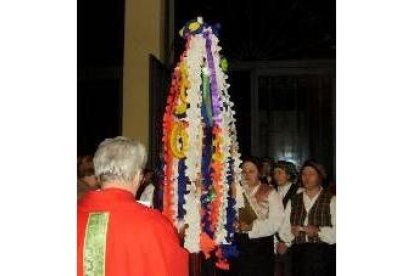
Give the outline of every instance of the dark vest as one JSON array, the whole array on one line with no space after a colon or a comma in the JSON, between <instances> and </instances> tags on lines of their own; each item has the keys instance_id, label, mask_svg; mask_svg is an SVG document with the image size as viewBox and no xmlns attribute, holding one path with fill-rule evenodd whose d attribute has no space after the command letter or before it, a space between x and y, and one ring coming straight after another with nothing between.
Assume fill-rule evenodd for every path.
<instances>
[{"instance_id":1,"label":"dark vest","mask_svg":"<svg viewBox=\"0 0 414 276\"><path fill-rule=\"evenodd\" d=\"M299 187L298 185L292 184L288 191L284 197L282 201L285 209L288 202L296 193ZM279 187L277 186L276 185L276 190L279 191Z\"/></svg>"},{"instance_id":2,"label":"dark vest","mask_svg":"<svg viewBox=\"0 0 414 276\"><path fill-rule=\"evenodd\" d=\"M309 212L308 221L308 225L314 225L312 226L322 227L326 226L330 227L332 226L331 222L330 205L331 199L333 195L328 191L322 190L322 191L318 198L312 207ZM291 210L290 221L292 226L295 225L303 226L306 216L306 210L303 201L303 194L299 193L294 195L291 200ZM300 236L295 238L294 243L306 243L306 236L304 232L301 232ZM308 238L308 242L313 243L318 243L322 241L318 237L314 237L312 238Z\"/></svg>"}]
</instances>

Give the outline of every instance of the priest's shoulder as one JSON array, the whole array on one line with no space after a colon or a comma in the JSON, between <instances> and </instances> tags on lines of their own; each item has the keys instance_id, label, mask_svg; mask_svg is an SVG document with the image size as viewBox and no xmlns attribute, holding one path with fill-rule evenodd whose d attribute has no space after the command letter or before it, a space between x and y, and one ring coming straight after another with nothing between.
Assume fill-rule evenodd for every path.
<instances>
[{"instance_id":1,"label":"priest's shoulder","mask_svg":"<svg viewBox=\"0 0 414 276\"><path fill-rule=\"evenodd\" d=\"M141 204L137 203L135 214L137 221L144 221L145 219L146 225L150 228L169 228L173 229L173 226L169 220L159 211L155 209L149 208Z\"/></svg>"}]
</instances>

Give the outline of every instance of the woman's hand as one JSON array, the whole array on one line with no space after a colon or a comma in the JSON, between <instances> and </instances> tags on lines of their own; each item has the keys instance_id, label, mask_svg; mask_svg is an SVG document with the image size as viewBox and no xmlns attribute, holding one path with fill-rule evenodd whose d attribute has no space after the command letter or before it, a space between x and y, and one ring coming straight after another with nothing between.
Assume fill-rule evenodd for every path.
<instances>
[{"instance_id":1,"label":"woman's hand","mask_svg":"<svg viewBox=\"0 0 414 276\"><path fill-rule=\"evenodd\" d=\"M238 225L238 228L240 232L247 232L252 230L252 224L250 224L250 225L242 221L240 221Z\"/></svg>"},{"instance_id":2,"label":"woman's hand","mask_svg":"<svg viewBox=\"0 0 414 276\"><path fill-rule=\"evenodd\" d=\"M180 245L182 246L184 245L185 233L187 228L189 227L188 224L184 224L179 230L178 232L179 242L180 240Z\"/></svg>"},{"instance_id":3,"label":"woman's hand","mask_svg":"<svg viewBox=\"0 0 414 276\"><path fill-rule=\"evenodd\" d=\"M291 233L296 237L298 237L299 236L302 229L302 227L297 225L295 225L291 227Z\"/></svg>"},{"instance_id":4,"label":"woman's hand","mask_svg":"<svg viewBox=\"0 0 414 276\"><path fill-rule=\"evenodd\" d=\"M288 246L283 242L278 242L277 245L277 253L281 254L279 255L284 255L286 252L288 248Z\"/></svg>"},{"instance_id":5,"label":"woman's hand","mask_svg":"<svg viewBox=\"0 0 414 276\"><path fill-rule=\"evenodd\" d=\"M311 225L307 225L309 226L304 226L303 229L306 233L308 237L313 237L318 236L319 228L315 226Z\"/></svg>"}]
</instances>

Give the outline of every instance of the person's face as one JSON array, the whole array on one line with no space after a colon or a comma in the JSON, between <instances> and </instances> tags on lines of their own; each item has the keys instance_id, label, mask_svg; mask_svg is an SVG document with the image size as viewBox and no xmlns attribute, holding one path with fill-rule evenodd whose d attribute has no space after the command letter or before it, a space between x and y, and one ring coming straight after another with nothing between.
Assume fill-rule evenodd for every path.
<instances>
[{"instance_id":1,"label":"person's face","mask_svg":"<svg viewBox=\"0 0 414 276\"><path fill-rule=\"evenodd\" d=\"M242 174L248 186L256 186L259 178L258 174L258 170L255 164L251 162L247 161L248 162L244 162L242 166Z\"/></svg>"},{"instance_id":2,"label":"person's face","mask_svg":"<svg viewBox=\"0 0 414 276\"><path fill-rule=\"evenodd\" d=\"M273 176L278 186L282 186L286 184L289 179L289 177L285 170L284 170L280 168L276 168L275 170L274 168L274 172Z\"/></svg>"},{"instance_id":3,"label":"person's face","mask_svg":"<svg viewBox=\"0 0 414 276\"><path fill-rule=\"evenodd\" d=\"M153 177L153 172L147 172L146 174L145 172L144 178L144 182L150 182L152 177Z\"/></svg>"},{"instance_id":4,"label":"person's face","mask_svg":"<svg viewBox=\"0 0 414 276\"><path fill-rule=\"evenodd\" d=\"M85 176L83 179L88 185L92 187L96 186L98 182L97 183L97 178L93 175L87 175L89 176Z\"/></svg>"},{"instance_id":5,"label":"person's face","mask_svg":"<svg viewBox=\"0 0 414 276\"><path fill-rule=\"evenodd\" d=\"M305 167L302 172L301 179L302 177L302 182L305 189L309 190L318 186L321 184L321 180L319 176L317 171L312 167Z\"/></svg>"}]
</instances>

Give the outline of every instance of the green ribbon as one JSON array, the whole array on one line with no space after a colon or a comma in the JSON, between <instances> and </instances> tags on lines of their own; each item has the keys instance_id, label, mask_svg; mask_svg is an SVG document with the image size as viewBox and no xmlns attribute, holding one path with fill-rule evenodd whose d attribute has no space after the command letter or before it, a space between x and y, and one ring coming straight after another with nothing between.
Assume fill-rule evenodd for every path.
<instances>
[{"instance_id":1,"label":"green ribbon","mask_svg":"<svg viewBox=\"0 0 414 276\"><path fill-rule=\"evenodd\" d=\"M206 74L202 69L202 96L205 109L207 117L207 125L211 126L212 124L212 106L210 88L210 82L208 74Z\"/></svg>"},{"instance_id":2,"label":"green ribbon","mask_svg":"<svg viewBox=\"0 0 414 276\"><path fill-rule=\"evenodd\" d=\"M88 222L86 228L85 240L84 245L83 258L84 276L105 276L105 264L106 242L107 232L109 217L109 213L105 212L106 213L92 213L89 215Z\"/></svg>"}]
</instances>

